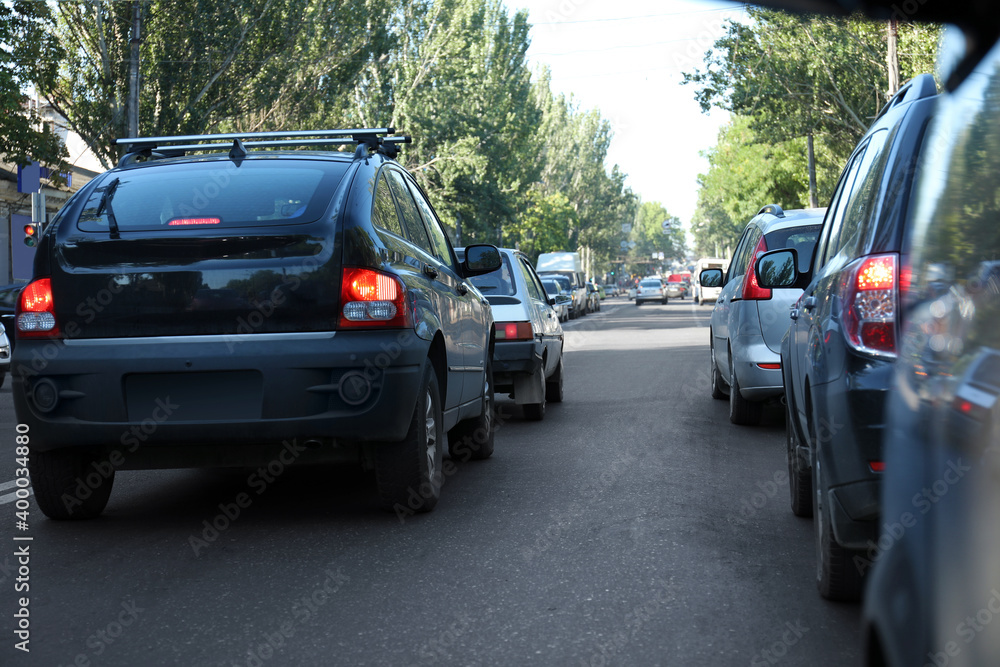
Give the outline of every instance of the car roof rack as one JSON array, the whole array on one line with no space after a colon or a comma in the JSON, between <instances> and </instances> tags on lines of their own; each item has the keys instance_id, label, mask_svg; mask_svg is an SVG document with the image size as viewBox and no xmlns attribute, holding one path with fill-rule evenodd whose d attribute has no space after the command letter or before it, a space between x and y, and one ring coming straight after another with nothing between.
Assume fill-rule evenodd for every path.
<instances>
[{"instance_id":1,"label":"car roof rack","mask_svg":"<svg viewBox=\"0 0 1000 667\"><path fill-rule=\"evenodd\" d=\"M118 164L119 168L134 163L140 158L161 159L184 156L190 153L223 151L228 149L230 158L238 163L248 156L248 149L348 145L357 145L355 159L366 157L372 153L379 153L394 159L398 154L400 144L413 142L410 136L395 136L395 128L358 128L296 131L280 131L124 138L115 140L116 145L129 147Z\"/></svg>"},{"instance_id":2,"label":"car roof rack","mask_svg":"<svg viewBox=\"0 0 1000 667\"><path fill-rule=\"evenodd\" d=\"M909 102L934 96L938 94L937 84L932 74L921 74L903 84L900 88L878 113L875 119L875 122L884 115L891 109L905 102Z\"/></svg>"},{"instance_id":3,"label":"car roof rack","mask_svg":"<svg viewBox=\"0 0 1000 667\"><path fill-rule=\"evenodd\" d=\"M779 218L785 217L783 209L779 205L775 204L766 205L759 210L757 215L765 213L771 214Z\"/></svg>"}]
</instances>

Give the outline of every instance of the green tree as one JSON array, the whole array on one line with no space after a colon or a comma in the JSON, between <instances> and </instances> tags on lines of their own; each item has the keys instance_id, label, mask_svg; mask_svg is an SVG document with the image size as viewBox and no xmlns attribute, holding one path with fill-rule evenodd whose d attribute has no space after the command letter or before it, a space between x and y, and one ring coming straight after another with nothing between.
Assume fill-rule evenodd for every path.
<instances>
[{"instance_id":1,"label":"green tree","mask_svg":"<svg viewBox=\"0 0 1000 667\"><path fill-rule=\"evenodd\" d=\"M681 226L681 222L676 216L672 216L660 202L643 202L638 207L629 235L630 248L626 262L626 269L630 274L646 275L658 270L660 266L673 260L683 259L685 252L684 234ZM664 253L664 259L653 259L653 254ZM664 234L664 222L670 227Z\"/></svg>"},{"instance_id":2,"label":"green tree","mask_svg":"<svg viewBox=\"0 0 1000 667\"><path fill-rule=\"evenodd\" d=\"M577 224L577 213L568 198L560 193L546 195L539 190L534 190L527 196L530 206L505 232L505 244L512 246L516 244L534 262L540 253L566 250L570 247L568 231Z\"/></svg>"},{"instance_id":3,"label":"green tree","mask_svg":"<svg viewBox=\"0 0 1000 667\"><path fill-rule=\"evenodd\" d=\"M27 108L25 91L32 86L43 92L53 85L59 63L63 59L64 51L49 30L53 21L50 8L46 3L27 0L0 3L0 105L5 111L0 117L0 157L24 166L35 159L46 165L63 169L68 168L62 160L66 155L64 146L51 127L43 124L36 110Z\"/></svg>"},{"instance_id":4,"label":"green tree","mask_svg":"<svg viewBox=\"0 0 1000 667\"><path fill-rule=\"evenodd\" d=\"M295 129L319 114L329 100L345 94L344 80L352 80L358 70L387 47L383 20L393 9L389 2L370 0L236 0L222 4L201 0L154 0L142 3L140 135L199 134L216 130ZM76 55L66 62L56 86L44 92L71 125L107 167L120 157L114 139L126 136L132 3L96 0L58 3L58 24L55 34Z\"/></svg>"}]
</instances>

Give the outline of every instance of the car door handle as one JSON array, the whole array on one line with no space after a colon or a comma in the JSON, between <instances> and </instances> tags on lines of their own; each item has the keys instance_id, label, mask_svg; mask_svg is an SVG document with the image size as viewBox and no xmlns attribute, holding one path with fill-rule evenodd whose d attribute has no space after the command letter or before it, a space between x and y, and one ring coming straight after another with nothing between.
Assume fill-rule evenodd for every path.
<instances>
[{"instance_id":1,"label":"car door handle","mask_svg":"<svg viewBox=\"0 0 1000 667\"><path fill-rule=\"evenodd\" d=\"M428 264L424 264L422 270L424 274L433 280L437 278L440 272L434 267Z\"/></svg>"},{"instance_id":2,"label":"car door handle","mask_svg":"<svg viewBox=\"0 0 1000 667\"><path fill-rule=\"evenodd\" d=\"M463 296L468 294L469 290L468 286L464 283L459 283L457 287L457 292Z\"/></svg>"},{"instance_id":3,"label":"car door handle","mask_svg":"<svg viewBox=\"0 0 1000 667\"><path fill-rule=\"evenodd\" d=\"M809 296L804 300L803 305L806 310L811 311L816 307L816 296Z\"/></svg>"}]
</instances>

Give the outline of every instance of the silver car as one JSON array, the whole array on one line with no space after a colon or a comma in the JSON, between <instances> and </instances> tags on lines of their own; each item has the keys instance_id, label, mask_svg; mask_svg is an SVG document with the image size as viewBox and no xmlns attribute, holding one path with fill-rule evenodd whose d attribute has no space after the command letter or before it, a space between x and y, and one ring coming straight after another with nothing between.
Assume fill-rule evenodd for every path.
<instances>
[{"instance_id":1,"label":"silver car","mask_svg":"<svg viewBox=\"0 0 1000 667\"><path fill-rule=\"evenodd\" d=\"M730 421L735 424L751 425L759 423L764 402L784 394L780 356L781 342L789 326L789 310L802 293L801 288L766 289L759 287L754 267L755 259L765 252L783 248L796 248L801 271L807 270L822 226L825 208L783 211L779 205L764 206L747 225L738 243L728 270L724 275L721 269L706 269L700 273L701 284L706 287L721 286L722 290L711 316L710 332L711 358L711 391L713 398L730 400Z\"/></svg>"},{"instance_id":2,"label":"silver car","mask_svg":"<svg viewBox=\"0 0 1000 667\"><path fill-rule=\"evenodd\" d=\"M569 308L572 301L571 297L559 284L556 280L548 279L542 279L542 284L548 297L555 300L553 307L557 315L560 322L566 322L569 318Z\"/></svg>"},{"instance_id":3,"label":"silver car","mask_svg":"<svg viewBox=\"0 0 1000 667\"><path fill-rule=\"evenodd\" d=\"M654 301L665 305L668 301L668 296L666 292L665 284L661 278L644 278L639 283L636 289L635 300L635 304L639 307L643 302L650 301Z\"/></svg>"}]
</instances>

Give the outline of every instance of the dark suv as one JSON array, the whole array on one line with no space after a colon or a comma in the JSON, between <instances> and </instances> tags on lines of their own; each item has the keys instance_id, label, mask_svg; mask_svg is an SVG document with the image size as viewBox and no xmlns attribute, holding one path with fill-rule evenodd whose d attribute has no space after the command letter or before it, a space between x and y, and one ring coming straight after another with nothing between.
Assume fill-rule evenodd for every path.
<instances>
[{"instance_id":1,"label":"dark suv","mask_svg":"<svg viewBox=\"0 0 1000 667\"><path fill-rule=\"evenodd\" d=\"M250 134L121 140L131 149L116 168L96 178L72 197L46 228L39 243L32 281L22 290L17 309L12 370L14 407L30 444L32 487L41 510L51 518L88 518L102 513L117 469L266 465L271 474L289 464L351 459L374 469L382 504L398 513L432 510L440 493L444 436L450 431L452 457L485 458L493 451L491 359L493 322L488 302L464 279L499 267L499 250L489 245L470 246L461 265L424 193L394 159L401 139L386 129ZM295 144L358 144L354 152L292 150Z\"/></svg>"},{"instance_id":2,"label":"dark suv","mask_svg":"<svg viewBox=\"0 0 1000 667\"><path fill-rule=\"evenodd\" d=\"M798 516L814 515L817 555L817 583L822 596L831 599L855 600L860 597L865 570L854 559L878 533L880 479L883 469L882 443L885 404L897 351L898 290L901 279L899 252L903 242L915 166L936 99L936 85L931 75L921 75L902 87L880 113L849 159L830 202L809 272L799 275L795 251L785 250L765 254L758 263L761 287L801 284L805 291L791 309L791 325L782 342L781 365L788 409L787 444L792 509Z\"/></svg>"}]
</instances>

